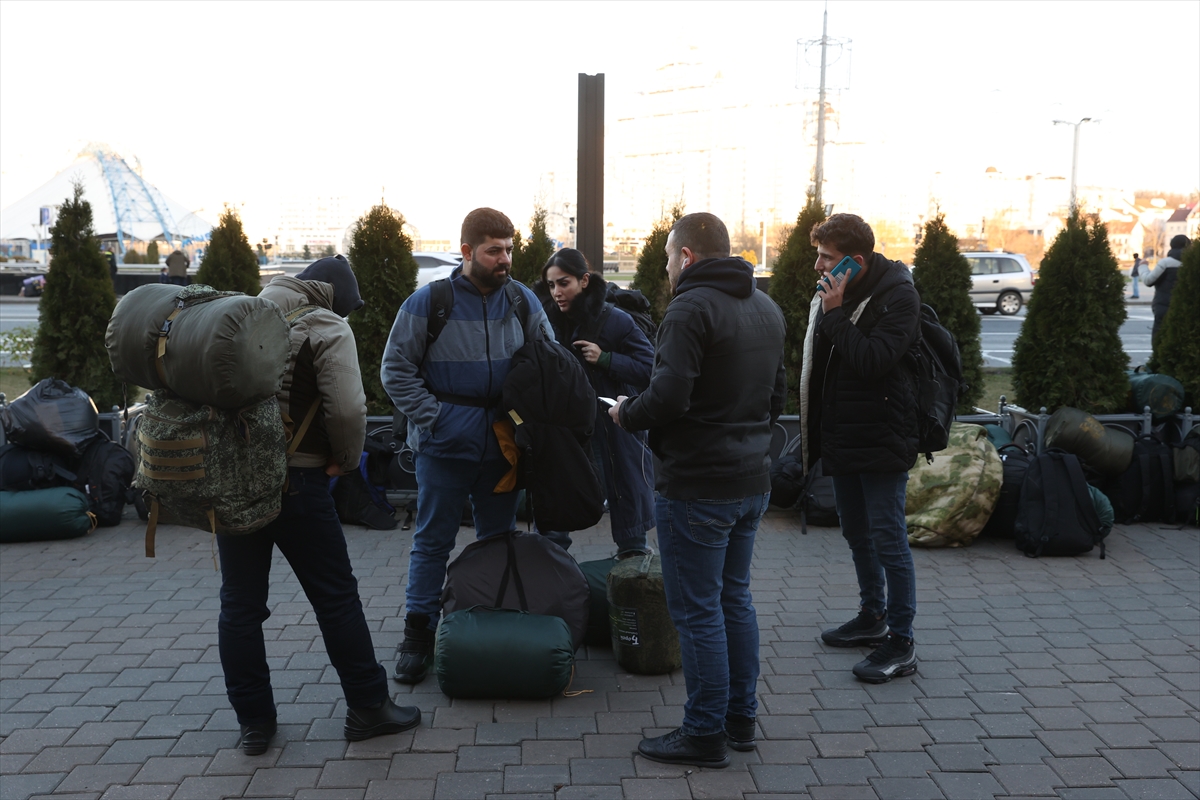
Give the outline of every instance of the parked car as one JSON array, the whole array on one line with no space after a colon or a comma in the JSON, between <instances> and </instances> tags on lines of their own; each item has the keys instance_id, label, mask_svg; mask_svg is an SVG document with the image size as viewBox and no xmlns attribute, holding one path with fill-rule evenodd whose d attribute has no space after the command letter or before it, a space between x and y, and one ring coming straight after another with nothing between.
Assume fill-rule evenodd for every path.
<instances>
[{"instance_id":1,"label":"parked car","mask_svg":"<svg viewBox=\"0 0 1200 800\"><path fill-rule=\"evenodd\" d=\"M1018 253L998 252L969 252L961 254L967 258L972 267L971 276L972 281L971 296L973 304L984 314L999 312L1004 315L1013 315L1018 313L1032 292L1036 279L1036 274L1024 255Z\"/></svg>"},{"instance_id":2,"label":"parked car","mask_svg":"<svg viewBox=\"0 0 1200 800\"><path fill-rule=\"evenodd\" d=\"M417 289L431 282L442 278L449 277L452 272L462 261L461 256L455 253L447 252L414 252L413 257L418 266Z\"/></svg>"}]
</instances>

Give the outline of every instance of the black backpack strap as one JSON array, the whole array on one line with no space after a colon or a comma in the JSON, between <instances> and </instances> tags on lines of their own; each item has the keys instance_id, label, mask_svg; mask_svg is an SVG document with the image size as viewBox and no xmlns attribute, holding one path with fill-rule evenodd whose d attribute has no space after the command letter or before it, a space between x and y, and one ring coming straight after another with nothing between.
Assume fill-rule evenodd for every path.
<instances>
[{"instance_id":1,"label":"black backpack strap","mask_svg":"<svg viewBox=\"0 0 1200 800\"><path fill-rule=\"evenodd\" d=\"M507 560L505 570L502 576L494 607L501 608L507 590L510 573L512 575L515 587L517 591L521 611L528 611L528 605L517 563L513 538L514 533L506 533Z\"/></svg>"},{"instance_id":2,"label":"black backpack strap","mask_svg":"<svg viewBox=\"0 0 1200 800\"><path fill-rule=\"evenodd\" d=\"M441 278L430 283L430 308L427 323L426 350L436 341L445 327L453 306L453 288L449 278Z\"/></svg>"},{"instance_id":3,"label":"black backpack strap","mask_svg":"<svg viewBox=\"0 0 1200 800\"><path fill-rule=\"evenodd\" d=\"M529 304L522 290L521 285L514 280L510 279L504 286L505 292L511 304L513 313L520 322L523 336L527 327L530 314Z\"/></svg>"},{"instance_id":4,"label":"black backpack strap","mask_svg":"<svg viewBox=\"0 0 1200 800\"><path fill-rule=\"evenodd\" d=\"M1041 472L1043 498L1042 496L1043 512L1041 534L1032 553L1026 550L1026 555L1036 558L1040 556L1050 537L1049 531L1057 531L1059 506L1052 498L1058 493L1050 489L1050 483L1058 484L1061 473L1057 468L1058 463L1066 463L1067 458L1074 458L1060 452L1046 452ZM1044 468L1047 463L1053 465L1048 469Z\"/></svg>"}]
</instances>

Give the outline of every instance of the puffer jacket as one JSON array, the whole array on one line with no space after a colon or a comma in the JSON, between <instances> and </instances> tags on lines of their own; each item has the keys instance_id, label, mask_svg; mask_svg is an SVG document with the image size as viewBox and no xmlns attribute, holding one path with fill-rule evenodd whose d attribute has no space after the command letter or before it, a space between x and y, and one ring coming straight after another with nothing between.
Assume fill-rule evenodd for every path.
<instances>
[{"instance_id":1,"label":"puffer jacket","mask_svg":"<svg viewBox=\"0 0 1200 800\"><path fill-rule=\"evenodd\" d=\"M492 427L496 414L496 407L513 353L525 343L539 335L539 328L547 338L554 336L535 293L517 283L529 306L527 327L523 332L505 290L498 289L485 296L463 275L461 265L452 273L453 305L443 330L427 352L427 322L432 306L430 284L420 288L403 302L391 329L380 369L381 382L392 402L408 419L408 445L415 451L439 457L478 461L504 458ZM481 405L461 405L437 399L439 394L479 399Z\"/></svg>"},{"instance_id":2,"label":"puffer jacket","mask_svg":"<svg viewBox=\"0 0 1200 800\"><path fill-rule=\"evenodd\" d=\"M920 299L907 266L873 252L869 267L848 285L842 306L823 314L819 292L813 297L804 345L799 393L803 459L807 471L820 457L825 475L904 472L913 467L918 451L918 423L914 376L902 361L919 333Z\"/></svg>"},{"instance_id":3,"label":"puffer jacket","mask_svg":"<svg viewBox=\"0 0 1200 800\"><path fill-rule=\"evenodd\" d=\"M621 405L621 424L627 430L649 430L649 443L658 460L655 479L657 492L672 500L729 500L770 492L769 455L772 427L782 411L786 388L783 360L784 317L776 303L756 288L752 266L738 257L702 260L681 271L676 291L658 331L654 364L649 389Z\"/></svg>"},{"instance_id":4,"label":"puffer jacket","mask_svg":"<svg viewBox=\"0 0 1200 800\"><path fill-rule=\"evenodd\" d=\"M347 321L332 311L334 287L326 282L300 280L290 276L278 276L259 295L277 304L286 314L304 305L314 304L319 308L300 317L290 329L291 352L278 399L281 409L292 419L294 431L298 429L314 401L319 398L320 406L313 421L297 449L289 458L289 467L324 467L334 463L343 474L358 469L365 437L366 405L354 335Z\"/></svg>"},{"instance_id":5,"label":"puffer jacket","mask_svg":"<svg viewBox=\"0 0 1200 800\"><path fill-rule=\"evenodd\" d=\"M558 342L571 349L582 364L597 395L611 397L635 394L648 386L654 357L654 349L641 330L626 312L605 301L606 283L601 275L591 272L588 285L565 314L550 297L544 281L537 284L537 291ZM641 535L654 526L654 467L644 432L625 432L617 427L607 412L607 406L598 404L592 444L602 465L613 539L617 541ZM606 366L588 363L572 343L579 340L591 341L609 355Z\"/></svg>"},{"instance_id":6,"label":"puffer jacket","mask_svg":"<svg viewBox=\"0 0 1200 800\"><path fill-rule=\"evenodd\" d=\"M1173 249L1164 257L1158 260L1152 270L1143 270L1145 285L1156 288L1152 304L1152 309L1156 314L1165 315L1170 306L1170 302L1181 264L1182 250Z\"/></svg>"}]
</instances>

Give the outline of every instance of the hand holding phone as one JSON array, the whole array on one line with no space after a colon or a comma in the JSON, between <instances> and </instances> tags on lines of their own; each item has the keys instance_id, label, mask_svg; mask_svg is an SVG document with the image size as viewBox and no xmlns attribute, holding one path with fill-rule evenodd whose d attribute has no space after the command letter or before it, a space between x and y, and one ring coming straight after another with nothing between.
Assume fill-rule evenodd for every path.
<instances>
[{"instance_id":1,"label":"hand holding phone","mask_svg":"<svg viewBox=\"0 0 1200 800\"><path fill-rule=\"evenodd\" d=\"M846 256L832 269L827 277L831 285L837 276L846 275L842 282L843 284L853 279L861 270L862 266L850 256ZM826 291L824 283L825 277L818 281L817 290L823 293Z\"/></svg>"},{"instance_id":2,"label":"hand holding phone","mask_svg":"<svg viewBox=\"0 0 1200 800\"><path fill-rule=\"evenodd\" d=\"M610 407L614 406L618 403L615 399L608 397L602 396L598 396L598 400L606 404Z\"/></svg>"}]
</instances>

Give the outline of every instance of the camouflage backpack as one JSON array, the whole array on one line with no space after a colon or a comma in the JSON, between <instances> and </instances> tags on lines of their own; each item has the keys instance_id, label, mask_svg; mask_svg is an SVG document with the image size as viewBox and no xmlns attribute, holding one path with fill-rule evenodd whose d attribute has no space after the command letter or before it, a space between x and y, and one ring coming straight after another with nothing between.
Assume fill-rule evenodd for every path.
<instances>
[{"instance_id":1,"label":"camouflage backpack","mask_svg":"<svg viewBox=\"0 0 1200 800\"><path fill-rule=\"evenodd\" d=\"M282 412L275 396L239 409L226 409L188 402L166 390L152 393L136 429L136 471L133 486L144 491L151 511L146 533L146 557L154 557L154 538L161 508L173 523L221 534L247 534L263 528L279 515L287 474L287 458L295 452L316 415L321 401L315 400L289 441L291 422ZM286 315L289 327L318 306L305 305Z\"/></svg>"}]
</instances>

